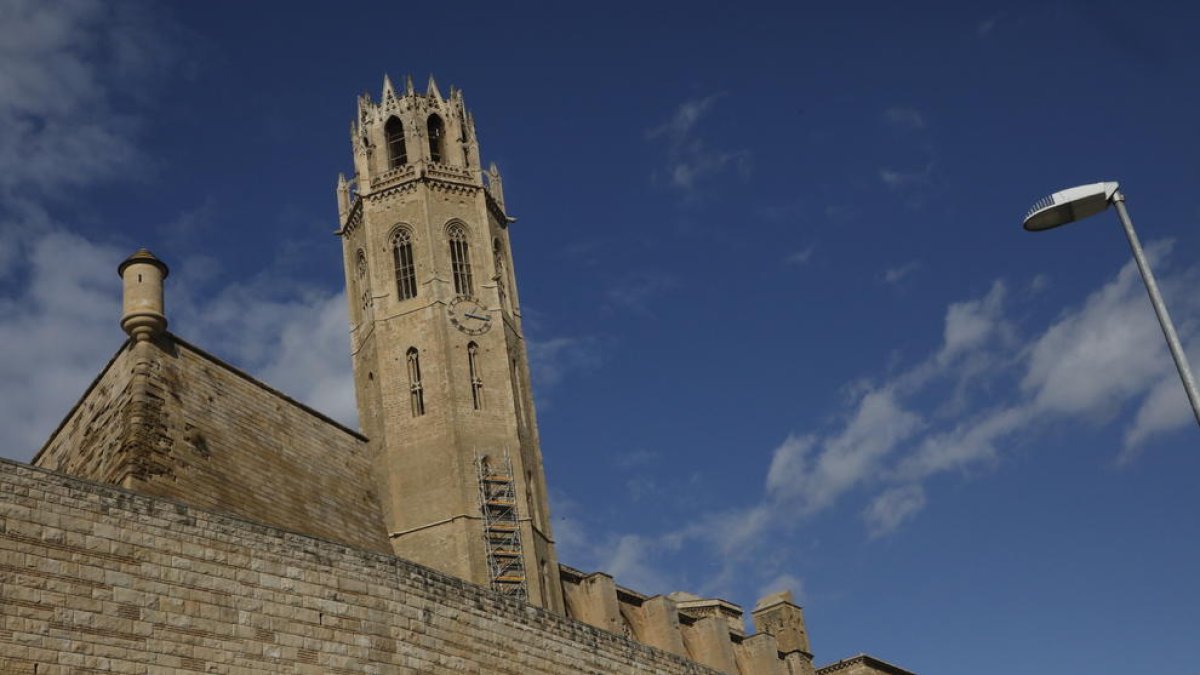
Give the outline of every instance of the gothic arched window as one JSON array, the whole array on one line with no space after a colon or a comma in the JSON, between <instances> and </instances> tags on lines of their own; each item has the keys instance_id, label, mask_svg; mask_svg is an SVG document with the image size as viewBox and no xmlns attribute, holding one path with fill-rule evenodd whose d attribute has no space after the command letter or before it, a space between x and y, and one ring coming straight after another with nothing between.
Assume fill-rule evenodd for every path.
<instances>
[{"instance_id":1,"label":"gothic arched window","mask_svg":"<svg viewBox=\"0 0 1200 675\"><path fill-rule=\"evenodd\" d=\"M394 233L391 242L398 297L400 301L416 297L417 293L417 287L415 279L415 268L412 247L411 233L406 228L401 228Z\"/></svg>"},{"instance_id":2,"label":"gothic arched window","mask_svg":"<svg viewBox=\"0 0 1200 675\"><path fill-rule=\"evenodd\" d=\"M399 118L392 116L385 125L386 145L388 149L389 169L399 168L407 163L407 155L403 125Z\"/></svg>"},{"instance_id":3,"label":"gothic arched window","mask_svg":"<svg viewBox=\"0 0 1200 675\"><path fill-rule=\"evenodd\" d=\"M448 228L448 234L455 293L460 296L473 295L473 282L468 239L465 227L461 224L455 223Z\"/></svg>"},{"instance_id":4,"label":"gothic arched window","mask_svg":"<svg viewBox=\"0 0 1200 675\"><path fill-rule=\"evenodd\" d=\"M425 407L423 399L423 390L421 380L421 375L418 350L413 347L408 350L406 355L410 392L410 403L413 417L421 416L425 414Z\"/></svg>"},{"instance_id":5,"label":"gothic arched window","mask_svg":"<svg viewBox=\"0 0 1200 675\"><path fill-rule=\"evenodd\" d=\"M360 305L362 310L366 310L368 306L368 299L370 293L366 279L367 271L367 264L364 251L358 248L355 255L354 268L354 275L349 279L348 283L347 292L348 296L352 296L357 293L361 295L361 300Z\"/></svg>"},{"instance_id":6,"label":"gothic arched window","mask_svg":"<svg viewBox=\"0 0 1200 675\"><path fill-rule=\"evenodd\" d=\"M439 115L433 114L428 118L427 125L430 155L431 162L440 163L443 157L444 125Z\"/></svg>"},{"instance_id":7,"label":"gothic arched window","mask_svg":"<svg viewBox=\"0 0 1200 675\"><path fill-rule=\"evenodd\" d=\"M474 410L481 410L483 407L483 383L479 372L477 356L478 354L478 345L474 342L470 342L467 347L470 380L471 384L472 399Z\"/></svg>"}]
</instances>

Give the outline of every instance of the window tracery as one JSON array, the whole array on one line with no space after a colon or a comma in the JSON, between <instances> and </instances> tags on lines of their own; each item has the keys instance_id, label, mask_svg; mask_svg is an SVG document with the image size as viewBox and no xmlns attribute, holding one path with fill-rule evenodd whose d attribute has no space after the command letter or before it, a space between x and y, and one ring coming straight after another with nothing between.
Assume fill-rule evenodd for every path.
<instances>
[{"instance_id":1,"label":"window tracery","mask_svg":"<svg viewBox=\"0 0 1200 675\"><path fill-rule=\"evenodd\" d=\"M468 238L466 228L460 223L454 223L447 230L449 242L453 280L456 294L460 296L468 296L473 295L473 279Z\"/></svg>"},{"instance_id":2,"label":"window tracery","mask_svg":"<svg viewBox=\"0 0 1200 675\"><path fill-rule=\"evenodd\" d=\"M421 375L418 351L414 346L407 351L406 357L409 380L410 396L410 404L413 417L421 416L425 414L425 406L423 398L423 389L421 379Z\"/></svg>"},{"instance_id":3,"label":"window tracery","mask_svg":"<svg viewBox=\"0 0 1200 675\"><path fill-rule=\"evenodd\" d=\"M392 235L391 244L398 297L401 301L417 296L417 285L415 279L415 267L412 246L412 239L411 232L405 228L400 228Z\"/></svg>"}]
</instances>

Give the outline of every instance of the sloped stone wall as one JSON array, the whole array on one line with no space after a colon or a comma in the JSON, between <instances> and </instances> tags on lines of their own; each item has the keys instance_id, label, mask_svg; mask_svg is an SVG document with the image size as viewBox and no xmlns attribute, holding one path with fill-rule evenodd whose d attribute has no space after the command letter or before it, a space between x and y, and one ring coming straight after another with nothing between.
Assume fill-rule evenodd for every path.
<instances>
[{"instance_id":1,"label":"sloped stone wall","mask_svg":"<svg viewBox=\"0 0 1200 675\"><path fill-rule=\"evenodd\" d=\"M142 494L164 497L383 553L392 553L371 474L366 439L172 335L166 333L151 343L126 343L33 461L38 466L131 489Z\"/></svg>"},{"instance_id":2,"label":"sloped stone wall","mask_svg":"<svg viewBox=\"0 0 1200 675\"><path fill-rule=\"evenodd\" d=\"M422 673L712 673L693 662L515 601L391 556L376 554L25 465L0 460L0 672L51 675L70 673L227 673L231 674Z\"/></svg>"},{"instance_id":3,"label":"sloped stone wall","mask_svg":"<svg viewBox=\"0 0 1200 675\"><path fill-rule=\"evenodd\" d=\"M38 465L109 484L122 484L129 469L122 448L128 446L131 429L130 418L134 393L135 363L128 343L124 343L39 452L33 461Z\"/></svg>"}]
</instances>

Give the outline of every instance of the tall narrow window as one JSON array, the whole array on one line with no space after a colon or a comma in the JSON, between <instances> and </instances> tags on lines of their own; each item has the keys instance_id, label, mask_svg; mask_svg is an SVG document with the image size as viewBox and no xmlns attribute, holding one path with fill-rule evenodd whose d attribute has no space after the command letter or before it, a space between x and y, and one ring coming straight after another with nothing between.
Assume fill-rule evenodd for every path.
<instances>
[{"instance_id":1,"label":"tall narrow window","mask_svg":"<svg viewBox=\"0 0 1200 675\"><path fill-rule=\"evenodd\" d=\"M407 350L407 365L409 378L411 410L414 417L421 416L425 414L418 350L414 347Z\"/></svg>"},{"instance_id":2,"label":"tall narrow window","mask_svg":"<svg viewBox=\"0 0 1200 675\"><path fill-rule=\"evenodd\" d=\"M495 275L494 279L496 283L501 307L507 309L507 304L506 283L507 279L503 250L500 240L497 237L493 242L494 265Z\"/></svg>"},{"instance_id":3,"label":"tall narrow window","mask_svg":"<svg viewBox=\"0 0 1200 675\"><path fill-rule=\"evenodd\" d=\"M366 282L367 266L365 255L362 249L358 249L355 258L355 275L352 282L352 289L356 291L360 292L362 298L361 307L364 311L368 307L367 301L370 291ZM348 294L353 294L348 288Z\"/></svg>"},{"instance_id":4,"label":"tall narrow window","mask_svg":"<svg viewBox=\"0 0 1200 675\"><path fill-rule=\"evenodd\" d=\"M473 283L468 241L466 229L460 224L456 223L450 226L448 230L453 277L456 295L465 296L473 295Z\"/></svg>"},{"instance_id":5,"label":"tall narrow window","mask_svg":"<svg viewBox=\"0 0 1200 675\"><path fill-rule=\"evenodd\" d=\"M407 156L403 123L396 117L391 117L385 126L386 145L388 149L389 169L399 168L407 163Z\"/></svg>"},{"instance_id":6,"label":"tall narrow window","mask_svg":"<svg viewBox=\"0 0 1200 675\"><path fill-rule=\"evenodd\" d=\"M444 125L439 115L433 114L428 118L427 125L430 155L431 162L440 163L443 157Z\"/></svg>"},{"instance_id":7,"label":"tall narrow window","mask_svg":"<svg viewBox=\"0 0 1200 675\"><path fill-rule=\"evenodd\" d=\"M392 239L392 249L396 281L399 301L417 297L417 286L415 280L415 268L413 256L411 235L408 230L403 228L396 231Z\"/></svg>"},{"instance_id":8,"label":"tall narrow window","mask_svg":"<svg viewBox=\"0 0 1200 675\"><path fill-rule=\"evenodd\" d=\"M467 347L468 358L472 397L473 406L475 410L481 410L483 407L483 383L479 371L477 358L478 346L475 342L470 342Z\"/></svg>"}]
</instances>

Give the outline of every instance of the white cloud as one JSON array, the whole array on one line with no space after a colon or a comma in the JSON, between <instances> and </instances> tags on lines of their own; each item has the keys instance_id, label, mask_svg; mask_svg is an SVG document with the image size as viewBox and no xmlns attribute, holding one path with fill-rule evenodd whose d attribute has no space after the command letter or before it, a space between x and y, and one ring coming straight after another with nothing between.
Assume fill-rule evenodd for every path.
<instances>
[{"instance_id":1,"label":"white cloud","mask_svg":"<svg viewBox=\"0 0 1200 675\"><path fill-rule=\"evenodd\" d=\"M894 477L910 480L920 480L940 472L964 468L986 460L993 460L997 455L997 443L1034 422L1036 410L1030 407L1018 405L974 415L968 415L952 428L933 433L921 439L916 448L902 459L893 472Z\"/></svg>"},{"instance_id":2,"label":"white cloud","mask_svg":"<svg viewBox=\"0 0 1200 675\"><path fill-rule=\"evenodd\" d=\"M659 566L653 564L654 550L658 546L653 540L637 535L625 535L614 538L605 548L610 553L600 561L598 568L610 574L622 584L647 593L666 593L673 589Z\"/></svg>"},{"instance_id":3,"label":"white cloud","mask_svg":"<svg viewBox=\"0 0 1200 675\"><path fill-rule=\"evenodd\" d=\"M731 169L743 176L748 174L750 167L750 153L746 150L725 150L711 147L709 143L697 133L697 125L712 108L722 94L714 94L703 98L686 101L678 107L671 119L662 125L647 132L647 139L664 139L667 144L667 162L663 172L669 185L679 190L689 197L694 198L698 196L697 188L700 182Z\"/></svg>"},{"instance_id":4,"label":"white cloud","mask_svg":"<svg viewBox=\"0 0 1200 675\"><path fill-rule=\"evenodd\" d=\"M1124 465L1139 456L1146 440L1153 436L1193 424L1194 413L1188 401L1180 377L1173 368L1152 386L1138 410L1133 423L1126 432L1124 439L1124 448L1117 460ZM1200 357L1200 352L1194 348L1188 352L1188 360L1194 365Z\"/></svg>"},{"instance_id":5,"label":"white cloud","mask_svg":"<svg viewBox=\"0 0 1200 675\"><path fill-rule=\"evenodd\" d=\"M925 117L920 111L913 108L901 107L893 107L886 110L884 114L884 118L887 123L895 127L904 129L915 130L924 129L926 125Z\"/></svg>"},{"instance_id":6,"label":"white cloud","mask_svg":"<svg viewBox=\"0 0 1200 675\"><path fill-rule=\"evenodd\" d=\"M125 338L117 326L120 314L120 292L114 262L123 258L112 247L98 246L67 232L49 231L24 244L15 258L21 278L7 285L0 301L0 345L0 399L6 402L0 409L0 453L10 458L28 460L34 454Z\"/></svg>"},{"instance_id":7,"label":"white cloud","mask_svg":"<svg viewBox=\"0 0 1200 675\"><path fill-rule=\"evenodd\" d=\"M348 315L344 292L331 295L310 297L302 304L295 305L293 313L277 327L272 336L278 345L275 353L257 372L262 380L352 428L359 428L350 353Z\"/></svg>"},{"instance_id":8,"label":"white cloud","mask_svg":"<svg viewBox=\"0 0 1200 675\"><path fill-rule=\"evenodd\" d=\"M605 292L605 297L611 307L635 312L648 316L655 315L651 304L660 297L679 287L679 282L674 276L658 271L639 271L628 273L620 277Z\"/></svg>"},{"instance_id":9,"label":"white cloud","mask_svg":"<svg viewBox=\"0 0 1200 675\"><path fill-rule=\"evenodd\" d=\"M689 526L659 537L678 549L697 544L709 550L719 562L701 589L724 589L737 578L771 579L787 572L786 563L763 563L776 548L777 535L847 499L865 499L861 513L867 534L874 539L894 532L913 520L927 505L926 480L949 472L970 473L985 470L1003 460L1006 451L1041 434L1046 427L1062 420L1101 423L1117 409L1134 403L1137 413L1124 430L1125 444L1118 461L1131 461L1148 438L1193 424L1186 400L1132 262L1110 281L1032 335L1022 336L1018 323L1009 317L1007 285L998 280L980 297L949 304L945 312L941 343L924 359L876 384L866 380L850 387L842 418L825 431L790 434L774 451L765 477L763 493L748 505L698 515ZM1200 266L1159 278L1187 337L1200 320L1200 301L1192 298ZM1156 264L1165 256L1165 245L1150 246Z\"/></svg>"},{"instance_id":10,"label":"white cloud","mask_svg":"<svg viewBox=\"0 0 1200 675\"><path fill-rule=\"evenodd\" d=\"M791 591L796 602L803 604L806 593L803 580L789 573L783 573L776 576L767 582L760 585L756 597L761 598L784 591Z\"/></svg>"},{"instance_id":11,"label":"white cloud","mask_svg":"<svg viewBox=\"0 0 1200 675\"><path fill-rule=\"evenodd\" d=\"M668 122L648 132L650 138L661 136L666 136L672 144L683 144L687 142L698 122L721 96L721 94L713 94L701 99L695 99L683 102Z\"/></svg>"},{"instance_id":12,"label":"white cloud","mask_svg":"<svg viewBox=\"0 0 1200 675\"><path fill-rule=\"evenodd\" d=\"M556 337L543 340L539 339L527 339L527 348L534 387L540 398L546 390L553 389L571 373L591 370L599 367L602 361L602 354L598 340L584 337Z\"/></svg>"},{"instance_id":13,"label":"white cloud","mask_svg":"<svg viewBox=\"0 0 1200 675\"><path fill-rule=\"evenodd\" d=\"M1123 268L1116 278L1091 295L1079 310L1066 315L1047 330L1033 343L1025 375L1021 383L1022 389L1033 397L1037 406L1045 411L1105 417L1114 413L1121 404L1133 397L1142 395L1172 367L1161 333L1135 267L1130 263ZM1152 257L1160 258L1164 251L1161 245L1150 250Z\"/></svg>"},{"instance_id":14,"label":"white cloud","mask_svg":"<svg viewBox=\"0 0 1200 675\"><path fill-rule=\"evenodd\" d=\"M921 262L917 260L913 260L900 265L886 269L883 275L883 279L886 283L894 285L898 284L909 277L921 267Z\"/></svg>"},{"instance_id":15,"label":"white cloud","mask_svg":"<svg viewBox=\"0 0 1200 675\"><path fill-rule=\"evenodd\" d=\"M1001 281L996 281L986 295L981 299L951 304L946 311L943 335L943 344L936 358L941 363L947 363L956 356L979 347L999 332L1007 333L1010 329L1002 316L1006 290L1005 284Z\"/></svg>"},{"instance_id":16,"label":"white cloud","mask_svg":"<svg viewBox=\"0 0 1200 675\"><path fill-rule=\"evenodd\" d=\"M132 134L136 121L115 111L114 101L143 83L147 70L136 46L155 41L153 33L142 30L135 8L87 0L37 2L13 0L0 4L0 205L0 281L0 345L0 395L6 403L0 411L0 454L29 460L125 338L118 328L120 295L115 266L128 253L106 243L90 241L55 224L41 202L65 194L55 188L91 185L114 176L137 154ZM165 49L156 59L170 60Z\"/></svg>"},{"instance_id":17,"label":"white cloud","mask_svg":"<svg viewBox=\"0 0 1200 675\"><path fill-rule=\"evenodd\" d=\"M910 484L888 489L875 498L863 512L863 517L867 524L869 535L874 538L894 532L899 525L911 518L924 507L926 500L924 489L918 484Z\"/></svg>"},{"instance_id":18,"label":"white cloud","mask_svg":"<svg viewBox=\"0 0 1200 675\"><path fill-rule=\"evenodd\" d=\"M84 185L120 175L119 168L129 166L137 155L133 137L137 120L121 113L114 102L135 89L153 69L163 68L170 60L170 52L153 31L144 29L137 7L86 0L56 1L10 0L0 5L0 106L0 187L5 192L30 191L38 195L59 187Z\"/></svg>"},{"instance_id":19,"label":"white cloud","mask_svg":"<svg viewBox=\"0 0 1200 675\"><path fill-rule=\"evenodd\" d=\"M789 511L795 509L802 515L812 513L828 506L844 493L879 471L882 460L924 425L920 416L903 409L892 389L875 389L863 395L845 426L833 435L820 438L789 436L775 452L765 481L768 499L775 504L786 504Z\"/></svg>"}]
</instances>

